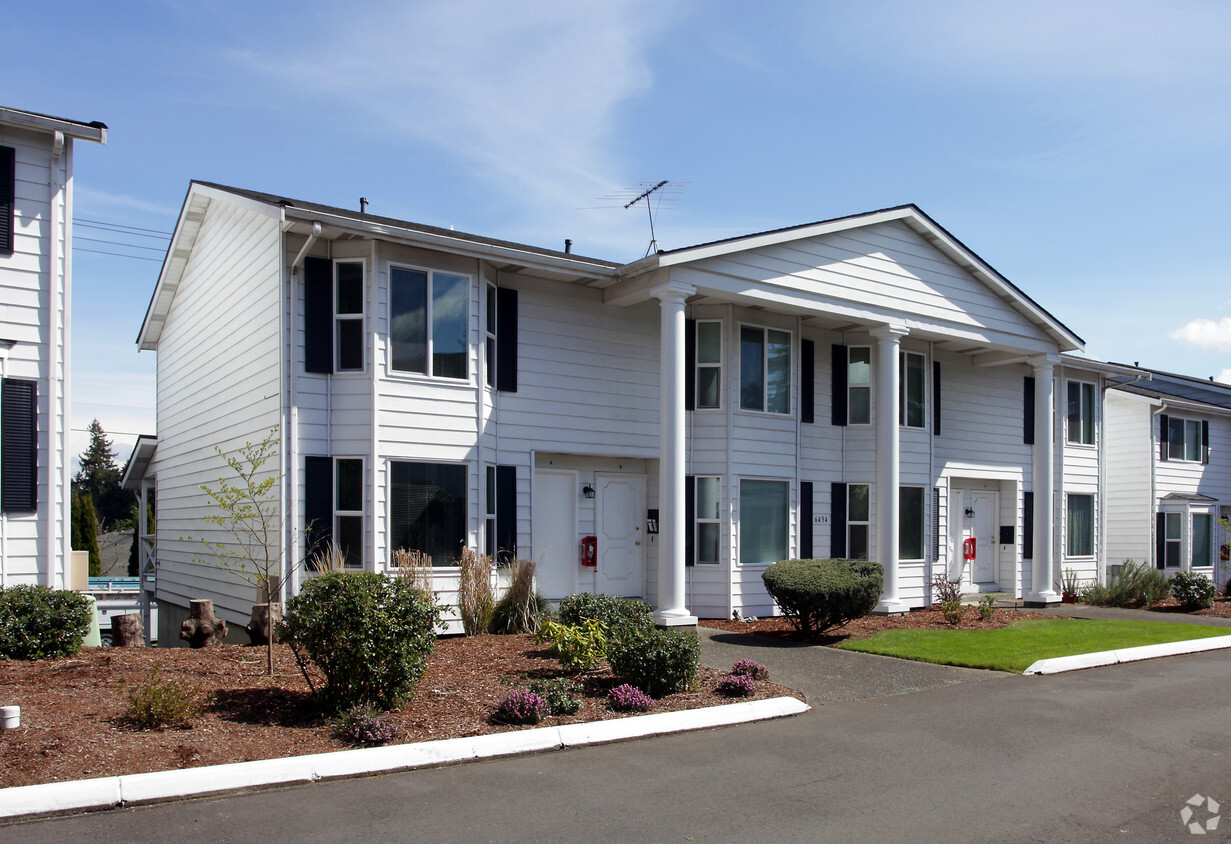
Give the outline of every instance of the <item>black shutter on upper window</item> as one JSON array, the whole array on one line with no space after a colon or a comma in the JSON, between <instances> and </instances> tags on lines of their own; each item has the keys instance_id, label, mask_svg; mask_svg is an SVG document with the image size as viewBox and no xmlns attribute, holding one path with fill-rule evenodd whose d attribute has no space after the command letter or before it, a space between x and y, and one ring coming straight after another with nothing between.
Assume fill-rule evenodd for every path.
<instances>
[{"instance_id":1,"label":"black shutter on upper window","mask_svg":"<svg viewBox=\"0 0 1231 844\"><path fill-rule=\"evenodd\" d=\"M847 483L836 482L831 484L831 538L830 557L835 558L844 558L847 552L846 541L847 506Z\"/></svg>"},{"instance_id":2,"label":"black shutter on upper window","mask_svg":"<svg viewBox=\"0 0 1231 844\"><path fill-rule=\"evenodd\" d=\"M14 251L15 184L15 149L10 147L0 147L0 255L12 255Z\"/></svg>"},{"instance_id":3,"label":"black shutter on upper window","mask_svg":"<svg viewBox=\"0 0 1231 844\"><path fill-rule=\"evenodd\" d=\"M37 382L4 378L0 394L0 510L7 512L34 512L37 508Z\"/></svg>"},{"instance_id":4,"label":"black shutter on upper window","mask_svg":"<svg viewBox=\"0 0 1231 844\"><path fill-rule=\"evenodd\" d=\"M1024 492L1022 540L1023 544L1023 559L1033 559L1034 525L1034 497L1033 492Z\"/></svg>"},{"instance_id":5,"label":"black shutter on upper window","mask_svg":"<svg viewBox=\"0 0 1231 844\"><path fill-rule=\"evenodd\" d=\"M326 258L308 257L304 259L304 363L306 373L333 373L333 305L332 262Z\"/></svg>"},{"instance_id":6,"label":"black shutter on upper window","mask_svg":"<svg viewBox=\"0 0 1231 844\"><path fill-rule=\"evenodd\" d=\"M517 512L516 467L511 465L498 465L496 469L496 562L501 565L510 565L516 557L517 547Z\"/></svg>"},{"instance_id":7,"label":"black shutter on upper window","mask_svg":"<svg viewBox=\"0 0 1231 844\"><path fill-rule=\"evenodd\" d=\"M507 392L518 392L518 290L501 286L497 291L497 390Z\"/></svg>"},{"instance_id":8,"label":"black shutter on upper window","mask_svg":"<svg viewBox=\"0 0 1231 844\"><path fill-rule=\"evenodd\" d=\"M800 481L800 503L799 512L800 532L799 555L800 559L812 559L813 552L813 483Z\"/></svg>"},{"instance_id":9,"label":"black shutter on upper window","mask_svg":"<svg viewBox=\"0 0 1231 844\"><path fill-rule=\"evenodd\" d=\"M1035 441L1035 378L1027 375L1024 379L1023 392L1023 443L1032 445Z\"/></svg>"},{"instance_id":10,"label":"black shutter on upper window","mask_svg":"<svg viewBox=\"0 0 1231 844\"><path fill-rule=\"evenodd\" d=\"M832 349L832 425L843 426L847 425L848 379L848 350L845 345L833 344Z\"/></svg>"},{"instance_id":11,"label":"black shutter on upper window","mask_svg":"<svg viewBox=\"0 0 1231 844\"><path fill-rule=\"evenodd\" d=\"M325 547L332 537L333 517L333 461L332 457L312 456L305 456L304 494L304 511L305 525L308 531L307 552L311 554L324 551Z\"/></svg>"},{"instance_id":12,"label":"black shutter on upper window","mask_svg":"<svg viewBox=\"0 0 1231 844\"><path fill-rule=\"evenodd\" d=\"M1160 414L1159 419L1159 457L1160 461L1168 461L1169 432L1169 416L1166 414Z\"/></svg>"},{"instance_id":13,"label":"black shutter on upper window","mask_svg":"<svg viewBox=\"0 0 1231 844\"><path fill-rule=\"evenodd\" d=\"M1201 447L1202 463L1207 464L1210 462L1209 457L1209 424L1208 420L1201 420Z\"/></svg>"},{"instance_id":14,"label":"black shutter on upper window","mask_svg":"<svg viewBox=\"0 0 1231 844\"><path fill-rule=\"evenodd\" d=\"M942 405L941 400L941 363L938 361L933 361L933 433L935 437L941 434Z\"/></svg>"},{"instance_id":15,"label":"black shutter on upper window","mask_svg":"<svg viewBox=\"0 0 1231 844\"><path fill-rule=\"evenodd\" d=\"M685 479L685 567L695 566L696 558L696 505L695 476L687 475Z\"/></svg>"},{"instance_id":16,"label":"black shutter on upper window","mask_svg":"<svg viewBox=\"0 0 1231 844\"><path fill-rule=\"evenodd\" d=\"M1163 569L1166 567L1166 523L1165 514L1160 512L1156 514L1156 568Z\"/></svg>"},{"instance_id":17,"label":"black shutter on upper window","mask_svg":"<svg viewBox=\"0 0 1231 844\"><path fill-rule=\"evenodd\" d=\"M801 339L800 391L801 423L815 423L815 342L807 339Z\"/></svg>"},{"instance_id":18,"label":"black shutter on upper window","mask_svg":"<svg viewBox=\"0 0 1231 844\"><path fill-rule=\"evenodd\" d=\"M685 383L685 410L696 410L696 348L697 328L696 319L685 319L685 369L684 373Z\"/></svg>"}]
</instances>

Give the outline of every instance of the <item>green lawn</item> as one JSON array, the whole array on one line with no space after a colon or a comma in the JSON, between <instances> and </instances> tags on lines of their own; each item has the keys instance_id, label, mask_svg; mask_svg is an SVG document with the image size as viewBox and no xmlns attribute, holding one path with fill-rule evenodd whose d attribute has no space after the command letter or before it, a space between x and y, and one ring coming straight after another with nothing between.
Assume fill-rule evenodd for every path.
<instances>
[{"instance_id":1,"label":"green lawn","mask_svg":"<svg viewBox=\"0 0 1231 844\"><path fill-rule=\"evenodd\" d=\"M1040 659L1098 652L1138 646L1231 634L1230 628L1150 621L1056 619L1020 621L1006 628L991 630L886 630L870 638L841 644L843 649L936 663L1020 673Z\"/></svg>"}]
</instances>

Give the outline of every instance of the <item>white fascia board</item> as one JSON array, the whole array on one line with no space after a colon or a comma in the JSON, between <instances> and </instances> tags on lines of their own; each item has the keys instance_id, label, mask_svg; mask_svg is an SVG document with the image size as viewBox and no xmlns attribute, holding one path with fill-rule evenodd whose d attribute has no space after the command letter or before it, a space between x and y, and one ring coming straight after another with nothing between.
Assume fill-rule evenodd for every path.
<instances>
[{"instance_id":1,"label":"white fascia board","mask_svg":"<svg viewBox=\"0 0 1231 844\"><path fill-rule=\"evenodd\" d=\"M107 128L104 124L93 125L10 108L0 107L0 123L46 132L61 132L68 137L104 144L106 143Z\"/></svg>"},{"instance_id":2,"label":"white fascia board","mask_svg":"<svg viewBox=\"0 0 1231 844\"><path fill-rule=\"evenodd\" d=\"M1139 376L1144 383L1152 379L1149 372L1140 368L1127 365L1110 363L1069 355L1063 353L1060 357L1060 365L1070 369L1075 369L1112 376L1118 375Z\"/></svg>"},{"instance_id":3,"label":"white fascia board","mask_svg":"<svg viewBox=\"0 0 1231 844\"><path fill-rule=\"evenodd\" d=\"M1231 417L1231 410L1197 401L1187 400L1181 398L1168 396L1159 396L1159 402L1167 409L1173 409L1198 414L1223 417Z\"/></svg>"}]
</instances>

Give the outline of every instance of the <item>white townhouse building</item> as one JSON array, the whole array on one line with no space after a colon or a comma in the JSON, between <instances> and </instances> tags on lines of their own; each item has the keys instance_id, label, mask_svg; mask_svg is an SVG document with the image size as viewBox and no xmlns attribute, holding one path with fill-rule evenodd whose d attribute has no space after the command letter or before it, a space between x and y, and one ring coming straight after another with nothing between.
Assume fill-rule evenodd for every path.
<instances>
[{"instance_id":1,"label":"white townhouse building","mask_svg":"<svg viewBox=\"0 0 1231 844\"><path fill-rule=\"evenodd\" d=\"M206 559L199 544L210 503L199 488L224 474L215 446L228 452L277 430L284 559L303 560L305 527L340 542L353 568L385 570L398 547L430 553L447 601L461 547L536 560L539 589L552 600L580 590L645 597L665 625L774 610L760 577L768 564L788 557L863 556L885 565L884 613L928 605L932 575L945 570L978 589L1055 602L1062 566L1100 570L1101 408L1106 379L1132 370L1080 359L1081 339L919 209L910 205L664 252L623 264L214 184L192 182L140 333L139 347L157 352L158 428L125 482L156 488L160 641L172 642L191 598L213 598L219 615L242 623L255 597L248 585ZM287 563L283 589L293 595L306 572Z\"/></svg>"},{"instance_id":2,"label":"white townhouse building","mask_svg":"<svg viewBox=\"0 0 1231 844\"><path fill-rule=\"evenodd\" d=\"M1112 380L1105 399L1106 431L1109 447L1106 475L1109 496L1106 510L1108 566L1147 561L1168 574L1186 569L1208 575L1222 587L1228 580L1229 538L1220 520L1231 516L1231 385L1145 369Z\"/></svg>"},{"instance_id":3,"label":"white townhouse building","mask_svg":"<svg viewBox=\"0 0 1231 844\"><path fill-rule=\"evenodd\" d=\"M36 583L53 588L67 588L69 576L71 511L69 433L69 402L70 301L72 282L73 149L74 140L106 144L107 127L99 122L86 123L0 106L0 587Z\"/></svg>"}]
</instances>

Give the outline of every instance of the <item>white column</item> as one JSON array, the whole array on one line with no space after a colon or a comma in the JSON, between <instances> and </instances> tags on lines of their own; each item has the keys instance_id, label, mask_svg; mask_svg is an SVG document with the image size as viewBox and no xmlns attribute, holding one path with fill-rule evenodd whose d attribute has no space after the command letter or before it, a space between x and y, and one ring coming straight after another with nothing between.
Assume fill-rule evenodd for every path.
<instances>
[{"instance_id":1,"label":"white column","mask_svg":"<svg viewBox=\"0 0 1231 844\"><path fill-rule=\"evenodd\" d=\"M902 613L908 611L909 605L901 600L898 593L899 557L898 539L900 518L898 493L900 480L899 431L899 346L901 338L909 333L905 326L887 325L871 330L871 335L877 339L876 395L876 528L877 544L875 558L884 566L884 585L882 597L875 611L883 613Z\"/></svg>"},{"instance_id":2,"label":"white column","mask_svg":"<svg viewBox=\"0 0 1231 844\"><path fill-rule=\"evenodd\" d=\"M697 620L685 606L685 557L686 553L685 494L685 347L685 301L696 289L690 285L670 281L653 288L650 293L661 301L660 429L659 498L658 589L655 622L662 626L696 625Z\"/></svg>"},{"instance_id":3,"label":"white column","mask_svg":"<svg viewBox=\"0 0 1231 844\"><path fill-rule=\"evenodd\" d=\"M1054 433L1055 429L1053 372L1057 359L1051 356L1033 360L1035 387L1033 466L1034 517L1033 534L1032 584L1029 598L1031 602L1052 603L1060 601L1054 587L1056 577L1055 567L1054 502Z\"/></svg>"}]
</instances>

